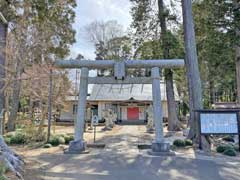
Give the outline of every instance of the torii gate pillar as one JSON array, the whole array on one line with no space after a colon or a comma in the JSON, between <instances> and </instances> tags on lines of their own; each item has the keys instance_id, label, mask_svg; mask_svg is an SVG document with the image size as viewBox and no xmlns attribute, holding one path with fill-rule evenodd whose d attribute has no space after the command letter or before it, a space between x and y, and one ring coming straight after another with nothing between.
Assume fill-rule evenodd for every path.
<instances>
[{"instance_id":1,"label":"torii gate pillar","mask_svg":"<svg viewBox=\"0 0 240 180\"><path fill-rule=\"evenodd\" d=\"M161 98L160 79L160 70L158 67L154 67L151 69L152 81L152 90L153 108L153 116L155 127L155 138L153 142L152 143L152 152L169 152L170 148L170 144L165 142L164 143L163 130L163 126L162 107Z\"/></svg>"},{"instance_id":2,"label":"torii gate pillar","mask_svg":"<svg viewBox=\"0 0 240 180\"><path fill-rule=\"evenodd\" d=\"M82 69L81 67L80 81L79 94L78 107L77 112L77 116L74 123L75 130L74 135L74 141L71 141L69 145L69 148L67 152L68 153L72 154L73 153L77 153L85 151L86 147L86 143L84 140L83 136L85 119L86 107L87 100L88 86L88 76L89 72L88 68L84 67Z\"/></svg>"}]
</instances>

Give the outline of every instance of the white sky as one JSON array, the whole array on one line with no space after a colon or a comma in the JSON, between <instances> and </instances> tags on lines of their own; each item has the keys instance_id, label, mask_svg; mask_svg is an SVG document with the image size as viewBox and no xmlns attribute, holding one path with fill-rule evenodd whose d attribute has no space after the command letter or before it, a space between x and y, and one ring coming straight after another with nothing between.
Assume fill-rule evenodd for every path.
<instances>
[{"instance_id":1,"label":"white sky","mask_svg":"<svg viewBox=\"0 0 240 180\"><path fill-rule=\"evenodd\" d=\"M77 33L76 36L76 42L71 48L71 58L75 58L80 52L87 59L94 59L95 57L94 50L94 46L90 43L84 38L83 27L88 24L95 20L103 21L112 20L116 20L124 27L125 31L129 26L131 22L130 8L130 4L129 0L77 0L76 17L74 27Z\"/></svg>"}]
</instances>

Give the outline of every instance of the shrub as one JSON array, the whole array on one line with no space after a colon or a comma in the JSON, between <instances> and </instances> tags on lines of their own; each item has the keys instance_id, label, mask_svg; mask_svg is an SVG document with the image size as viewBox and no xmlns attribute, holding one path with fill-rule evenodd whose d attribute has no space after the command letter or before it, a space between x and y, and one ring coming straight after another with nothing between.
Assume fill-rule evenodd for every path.
<instances>
[{"instance_id":1,"label":"shrub","mask_svg":"<svg viewBox=\"0 0 240 180\"><path fill-rule=\"evenodd\" d=\"M236 151L232 148L228 148L230 149L226 149L223 153L225 155L232 156L236 156L237 155Z\"/></svg>"},{"instance_id":2,"label":"shrub","mask_svg":"<svg viewBox=\"0 0 240 180\"><path fill-rule=\"evenodd\" d=\"M63 134L59 134L55 136L61 137L65 137L67 135Z\"/></svg>"},{"instance_id":3,"label":"shrub","mask_svg":"<svg viewBox=\"0 0 240 180\"><path fill-rule=\"evenodd\" d=\"M8 132L8 133L4 135L4 137L9 138L10 138L15 135L15 132Z\"/></svg>"},{"instance_id":4,"label":"shrub","mask_svg":"<svg viewBox=\"0 0 240 180\"><path fill-rule=\"evenodd\" d=\"M65 142L65 144L69 144L70 141L74 140L74 136L72 135L66 135L64 136Z\"/></svg>"},{"instance_id":5,"label":"shrub","mask_svg":"<svg viewBox=\"0 0 240 180\"><path fill-rule=\"evenodd\" d=\"M9 145L10 143L11 145L11 138L7 137L4 138L5 143Z\"/></svg>"},{"instance_id":6,"label":"shrub","mask_svg":"<svg viewBox=\"0 0 240 180\"><path fill-rule=\"evenodd\" d=\"M217 152L219 153L223 153L225 150L232 149L234 150L234 147L231 145L219 145L216 149Z\"/></svg>"},{"instance_id":7,"label":"shrub","mask_svg":"<svg viewBox=\"0 0 240 180\"><path fill-rule=\"evenodd\" d=\"M10 138L10 144L24 144L25 143L27 138L26 139L26 134L22 132L17 132L15 135Z\"/></svg>"},{"instance_id":8,"label":"shrub","mask_svg":"<svg viewBox=\"0 0 240 180\"><path fill-rule=\"evenodd\" d=\"M174 139L173 145L175 145L177 147L184 147L185 145L185 141L181 139L176 139L175 141Z\"/></svg>"},{"instance_id":9,"label":"shrub","mask_svg":"<svg viewBox=\"0 0 240 180\"><path fill-rule=\"evenodd\" d=\"M236 145L234 146L233 147L236 152L240 151L239 150L239 146L237 145Z\"/></svg>"},{"instance_id":10,"label":"shrub","mask_svg":"<svg viewBox=\"0 0 240 180\"><path fill-rule=\"evenodd\" d=\"M46 148L51 148L53 146L51 144L47 143L46 145L45 143L43 147Z\"/></svg>"},{"instance_id":11,"label":"shrub","mask_svg":"<svg viewBox=\"0 0 240 180\"><path fill-rule=\"evenodd\" d=\"M42 142L46 141L47 134L46 133L44 130L39 131L39 128L35 126L31 125L27 126L24 130L26 132L27 138L27 142Z\"/></svg>"},{"instance_id":12,"label":"shrub","mask_svg":"<svg viewBox=\"0 0 240 180\"><path fill-rule=\"evenodd\" d=\"M233 136L228 135L228 136L223 137L222 139L225 141L230 142L234 142L234 140Z\"/></svg>"},{"instance_id":13,"label":"shrub","mask_svg":"<svg viewBox=\"0 0 240 180\"><path fill-rule=\"evenodd\" d=\"M61 137L58 137L59 144L65 144L65 140L64 137L60 136Z\"/></svg>"},{"instance_id":14,"label":"shrub","mask_svg":"<svg viewBox=\"0 0 240 180\"><path fill-rule=\"evenodd\" d=\"M0 180L7 180L7 178L3 175L6 173L7 169L5 165L4 164L0 164Z\"/></svg>"},{"instance_id":15,"label":"shrub","mask_svg":"<svg viewBox=\"0 0 240 180\"><path fill-rule=\"evenodd\" d=\"M58 146L60 144L65 144L65 138L63 136L59 135L54 135L56 136L52 136L49 141L48 143L52 145L53 146Z\"/></svg>"},{"instance_id":16,"label":"shrub","mask_svg":"<svg viewBox=\"0 0 240 180\"><path fill-rule=\"evenodd\" d=\"M58 136L54 136L52 137L51 137L48 143L52 145L53 146L58 146L59 144L59 137Z\"/></svg>"},{"instance_id":17,"label":"shrub","mask_svg":"<svg viewBox=\"0 0 240 180\"><path fill-rule=\"evenodd\" d=\"M185 139L185 145L188 146L192 146L193 144L192 140L188 139Z\"/></svg>"},{"instance_id":18,"label":"shrub","mask_svg":"<svg viewBox=\"0 0 240 180\"><path fill-rule=\"evenodd\" d=\"M18 130L19 129L20 130L25 128L25 125L23 124L16 124L16 129Z\"/></svg>"}]
</instances>

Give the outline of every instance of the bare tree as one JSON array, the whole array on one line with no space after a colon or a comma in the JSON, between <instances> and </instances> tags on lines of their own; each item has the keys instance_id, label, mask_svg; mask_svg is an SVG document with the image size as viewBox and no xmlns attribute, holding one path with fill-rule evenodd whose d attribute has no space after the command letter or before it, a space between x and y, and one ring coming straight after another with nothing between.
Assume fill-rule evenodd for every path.
<instances>
[{"instance_id":1,"label":"bare tree","mask_svg":"<svg viewBox=\"0 0 240 180\"><path fill-rule=\"evenodd\" d=\"M105 22L101 21L95 21L85 26L85 31L87 39L88 40L95 45L102 43L107 46L107 42L112 39L118 37L122 37L123 35L123 27L116 21L112 20L110 21Z\"/></svg>"},{"instance_id":2,"label":"bare tree","mask_svg":"<svg viewBox=\"0 0 240 180\"><path fill-rule=\"evenodd\" d=\"M4 108L5 102L5 96L4 92L5 84L5 72L6 44L7 32L8 28L8 24L4 16L0 13L0 79L1 77L0 84L0 111L2 112ZM1 128L0 141L0 145L1 153L0 158L5 162L5 166L9 168L11 171L15 172L20 179L23 179L21 173L22 175L23 170L22 168L24 163L21 157L16 154L15 152L10 149L4 141L2 134L2 130L4 127L0 126ZM2 126L2 122L0 122L1 124Z\"/></svg>"},{"instance_id":3,"label":"bare tree","mask_svg":"<svg viewBox=\"0 0 240 180\"><path fill-rule=\"evenodd\" d=\"M27 59L27 41L27 37L29 25L27 19L29 15L29 7L28 3L24 1L23 4L23 17L17 21L19 22L15 24L15 25L11 31L12 36L9 39L9 43L11 47L12 44L12 47L16 48L14 54L12 54L13 68L15 71L13 76L15 80L13 83L12 88L12 107L10 111L10 114L8 122L8 131L14 131L15 129L15 120L17 119L17 115L19 108L20 97L21 85L21 76L24 71L25 60Z\"/></svg>"}]
</instances>

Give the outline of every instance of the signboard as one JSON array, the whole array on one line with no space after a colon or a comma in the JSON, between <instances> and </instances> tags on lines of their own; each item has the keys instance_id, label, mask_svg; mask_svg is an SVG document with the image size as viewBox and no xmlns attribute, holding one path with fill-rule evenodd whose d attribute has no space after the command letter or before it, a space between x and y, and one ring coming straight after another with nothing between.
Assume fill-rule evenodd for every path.
<instances>
[{"instance_id":1,"label":"signboard","mask_svg":"<svg viewBox=\"0 0 240 180\"><path fill-rule=\"evenodd\" d=\"M211 113L204 112L200 112L200 120L201 134L238 134L238 120L237 113L235 112L230 113L218 112L209 112Z\"/></svg>"},{"instance_id":2,"label":"signboard","mask_svg":"<svg viewBox=\"0 0 240 180\"><path fill-rule=\"evenodd\" d=\"M99 119L97 115L94 115L92 118L92 125L94 125L94 126L98 125Z\"/></svg>"},{"instance_id":3,"label":"signboard","mask_svg":"<svg viewBox=\"0 0 240 180\"><path fill-rule=\"evenodd\" d=\"M235 134L239 136L239 151L240 149L240 129L239 124L240 126L240 120L239 116L240 110L236 109L223 109L219 110L195 110L198 114L199 125L200 135L216 135L227 134ZM202 140L201 136L200 137L199 146L200 150L202 147Z\"/></svg>"}]
</instances>

